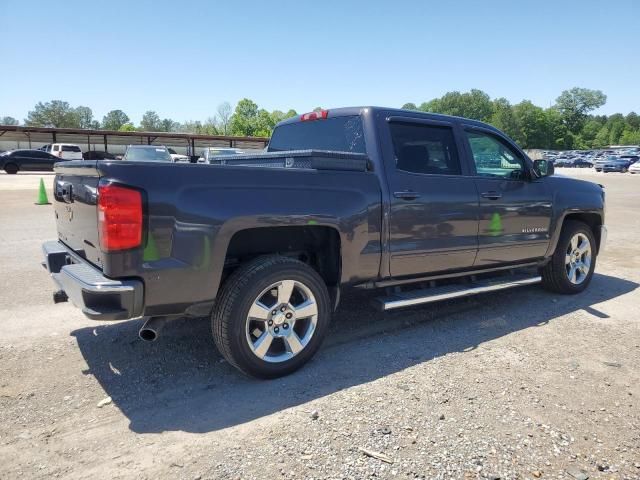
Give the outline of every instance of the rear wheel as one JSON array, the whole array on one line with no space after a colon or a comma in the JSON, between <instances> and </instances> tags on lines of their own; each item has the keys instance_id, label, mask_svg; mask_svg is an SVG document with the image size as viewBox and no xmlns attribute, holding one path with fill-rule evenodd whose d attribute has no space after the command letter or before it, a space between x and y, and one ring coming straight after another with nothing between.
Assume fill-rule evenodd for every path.
<instances>
[{"instance_id":1,"label":"rear wheel","mask_svg":"<svg viewBox=\"0 0 640 480\"><path fill-rule=\"evenodd\" d=\"M589 226L581 222L575 221L567 221L563 227L556 249L550 261L542 270L542 280L544 288L558 293L573 294L583 291L590 282L596 265L596 248L595 239Z\"/></svg>"},{"instance_id":2,"label":"rear wheel","mask_svg":"<svg viewBox=\"0 0 640 480\"><path fill-rule=\"evenodd\" d=\"M12 163L9 163L4 166L4 169L7 174L16 174L18 171L18 167L16 164Z\"/></svg>"},{"instance_id":3,"label":"rear wheel","mask_svg":"<svg viewBox=\"0 0 640 480\"><path fill-rule=\"evenodd\" d=\"M297 260L280 256L260 257L241 267L232 274L222 287L212 314L212 330L215 343L227 361L246 374L260 378L274 378L289 374L301 367L315 354L324 339L330 320L330 304L328 292L323 280L311 267Z\"/></svg>"}]
</instances>

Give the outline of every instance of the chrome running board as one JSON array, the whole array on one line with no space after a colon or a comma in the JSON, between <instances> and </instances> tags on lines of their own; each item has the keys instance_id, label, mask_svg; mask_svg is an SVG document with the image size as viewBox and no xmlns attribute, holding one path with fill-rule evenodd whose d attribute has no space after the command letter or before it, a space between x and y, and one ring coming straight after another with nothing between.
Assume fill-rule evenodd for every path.
<instances>
[{"instance_id":1,"label":"chrome running board","mask_svg":"<svg viewBox=\"0 0 640 480\"><path fill-rule=\"evenodd\" d=\"M538 283L541 281L541 276L512 275L498 279L486 280L480 280L465 284L448 285L405 292L401 292L395 293L387 297L379 297L374 300L375 307L383 311L435 302L439 301L506 289Z\"/></svg>"}]
</instances>

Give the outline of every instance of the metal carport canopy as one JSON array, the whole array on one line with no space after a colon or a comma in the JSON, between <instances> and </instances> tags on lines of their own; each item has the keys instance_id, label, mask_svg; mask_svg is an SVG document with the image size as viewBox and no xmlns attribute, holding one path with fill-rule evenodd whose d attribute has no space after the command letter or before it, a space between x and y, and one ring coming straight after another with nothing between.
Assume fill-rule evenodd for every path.
<instances>
[{"instance_id":1,"label":"metal carport canopy","mask_svg":"<svg viewBox=\"0 0 640 480\"><path fill-rule=\"evenodd\" d=\"M196 153L202 148L210 146L239 148L253 150L264 148L268 143L268 137L247 137L216 135L208 135L172 132L132 132L68 128L32 127L8 125L0 125L0 140L3 144L14 141L18 145L23 142L27 143L29 148L38 148L32 144L63 143L78 144L83 150L107 150L108 145L123 147L130 144L150 144L189 149L194 147ZM25 148L25 144L18 148Z\"/></svg>"}]
</instances>

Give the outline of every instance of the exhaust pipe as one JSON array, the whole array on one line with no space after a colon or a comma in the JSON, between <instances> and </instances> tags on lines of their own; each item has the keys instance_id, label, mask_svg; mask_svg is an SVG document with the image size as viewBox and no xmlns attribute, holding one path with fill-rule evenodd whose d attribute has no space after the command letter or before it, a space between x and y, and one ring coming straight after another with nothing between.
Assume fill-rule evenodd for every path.
<instances>
[{"instance_id":1,"label":"exhaust pipe","mask_svg":"<svg viewBox=\"0 0 640 480\"><path fill-rule=\"evenodd\" d=\"M156 341L161 331L164 327L168 319L164 317L150 317L146 321L142 327L139 331L139 336L142 340L150 342Z\"/></svg>"}]
</instances>

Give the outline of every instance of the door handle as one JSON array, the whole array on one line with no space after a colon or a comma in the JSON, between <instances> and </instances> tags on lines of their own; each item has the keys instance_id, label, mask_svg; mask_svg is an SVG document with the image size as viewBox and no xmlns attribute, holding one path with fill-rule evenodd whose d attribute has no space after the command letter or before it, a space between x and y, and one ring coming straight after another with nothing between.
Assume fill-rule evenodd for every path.
<instances>
[{"instance_id":1,"label":"door handle","mask_svg":"<svg viewBox=\"0 0 640 480\"><path fill-rule=\"evenodd\" d=\"M494 191L491 191L487 192L481 193L481 197L492 200L497 200L501 198L502 196L503 195L498 192Z\"/></svg>"},{"instance_id":2,"label":"door handle","mask_svg":"<svg viewBox=\"0 0 640 480\"><path fill-rule=\"evenodd\" d=\"M405 191L394 192L393 195L396 198L406 200L413 200L420 197L420 193L413 191L407 191L409 190Z\"/></svg>"}]
</instances>

